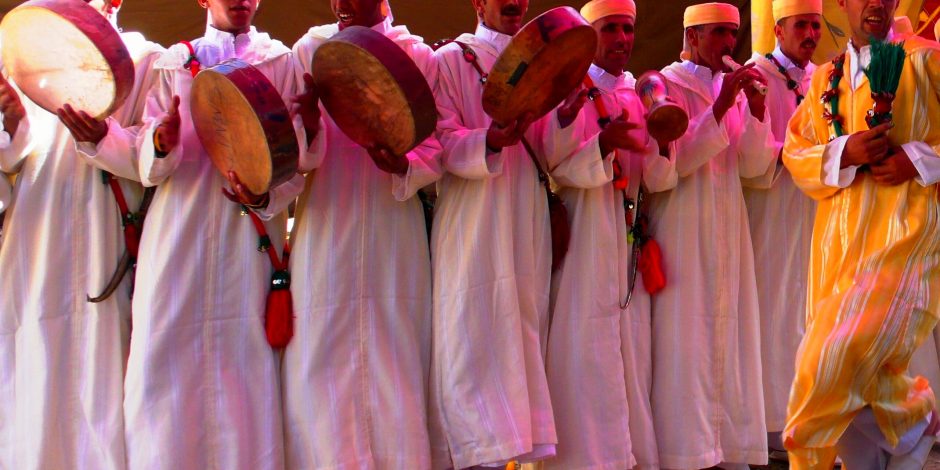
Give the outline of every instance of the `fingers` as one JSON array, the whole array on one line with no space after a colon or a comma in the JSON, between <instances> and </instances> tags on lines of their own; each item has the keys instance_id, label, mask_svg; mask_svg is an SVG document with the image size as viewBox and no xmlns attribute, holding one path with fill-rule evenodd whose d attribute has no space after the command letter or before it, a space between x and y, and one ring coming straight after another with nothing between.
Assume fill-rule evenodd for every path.
<instances>
[{"instance_id":1,"label":"fingers","mask_svg":"<svg viewBox=\"0 0 940 470\"><path fill-rule=\"evenodd\" d=\"M180 100L179 96L174 95L172 103L167 118L165 122L169 123L174 122L178 124L180 120L179 113Z\"/></svg>"},{"instance_id":2,"label":"fingers","mask_svg":"<svg viewBox=\"0 0 940 470\"><path fill-rule=\"evenodd\" d=\"M867 136L875 137L880 136L886 136L887 132L894 127L893 122L888 122L876 126L865 132Z\"/></svg>"}]
</instances>

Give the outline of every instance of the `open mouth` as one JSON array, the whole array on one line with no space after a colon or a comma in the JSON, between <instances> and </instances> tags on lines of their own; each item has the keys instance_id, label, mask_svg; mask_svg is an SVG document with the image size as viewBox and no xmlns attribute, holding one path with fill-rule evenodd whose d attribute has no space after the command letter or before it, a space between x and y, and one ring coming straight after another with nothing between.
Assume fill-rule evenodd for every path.
<instances>
[{"instance_id":1,"label":"open mouth","mask_svg":"<svg viewBox=\"0 0 940 470\"><path fill-rule=\"evenodd\" d=\"M517 19L521 18L522 14L521 10L516 7L508 7L501 10L501 16L509 18Z\"/></svg>"},{"instance_id":2,"label":"open mouth","mask_svg":"<svg viewBox=\"0 0 940 470\"><path fill-rule=\"evenodd\" d=\"M250 13L250 9L246 6L239 5L241 6L237 6L230 8L230 11L238 13L242 13L245 14Z\"/></svg>"},{"instance_id":3,"label":"open mouth","mask_svg":"<svg viewBox=\"0 0 940 470\"><path fill-rule=\"evenodd\" d=\"M874 30L880 30L884 28L886 24L886 20L883 16L877 15L869 15L864 18L863 22L869 29Z\"/></svg>"},{"instance_id":4,"label":"open mouth","mask_svg":"<svg viewBox=\"0 0 940 470\"><path fill-rule=\"evenodd\" d=\"M352 22L355 17L353 14L345 12L337 12L337 17L341 23L348 23Z\"/></svg>"}]
</instances>

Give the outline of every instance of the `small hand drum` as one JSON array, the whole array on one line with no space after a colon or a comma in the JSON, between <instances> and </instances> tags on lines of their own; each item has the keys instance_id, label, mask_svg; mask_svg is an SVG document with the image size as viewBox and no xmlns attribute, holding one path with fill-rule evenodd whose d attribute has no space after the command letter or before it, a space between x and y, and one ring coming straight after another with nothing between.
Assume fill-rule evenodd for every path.
<instances>
[{"instance_id":1,"label":"small hand drum","mask_svg":"<svg viewBox=\"0 0 940 470\"><path fill-rule=\"evenodd\" d=\"M99 119L109 116L123 104L133 87L135 71L133 62L119 34L99 12L81 0L30 0L7 13L0 25L0 40L2 44L2 60L12 79L27 97L45 110L54 113L66 104Z\"/></svg>"},{"instance_id":2,"label":"small hand drum","mask_svg":"<svg viewBox=\"0 0 940 470\"><path fill-rule=\"evenodd\" d=\"M668 92L666 79L657 71L648 71L639 78L636 85L636 90L648 112L647 119L647 129L651 137L662 143L671 142L681 137L686 132L689 122L689 118L686 112L679 106L667 100Z\"/></svg>"},{"instance_id":3,"label":"small hand drum","mask_svg":"<svg viewBox=\"0 0 940 470\"><path fill-rule=\"evenodd\" d=\"M534 118L540 118L560 104L582 81L595 55L597 43L597 36L592 26L583 19L577 11L569 7L558 7L545 12L528 23L519 31L499 57L489 73L482 97L484 111L500 124L507 124L531 112Z\"/></svg>"},{"instance_id":4,"label":"small hand drum","mask_svg":"<svg viewBox=\"0 0 940 470\"><path fill-rule=\"evenodd\" d=\"M430 136L436 127L438 113L432 92L424 76L416 64L394 41L371 29L359 26L351 26L345 28L319 47L313 57L312 74L323 104L333 121L353 141L366 148L377 146L386 148L394 155L401 157Z\"/></svg>"},{"instance_id":5,"label":"small hand drum","mask_svg":"<svg viewBox=\"0 0 940 470\"><path fill-rule=\"evenodd\" d=\"M191 115L198 137L213 163L224 176L232 170L251 193L259 195L290 179L297 172L299 157L299 145L289 112L279 93L263 73L249 64L237 59L231 59L199 72L194 80L191 93Z\"/></svg>"}]
</instances>

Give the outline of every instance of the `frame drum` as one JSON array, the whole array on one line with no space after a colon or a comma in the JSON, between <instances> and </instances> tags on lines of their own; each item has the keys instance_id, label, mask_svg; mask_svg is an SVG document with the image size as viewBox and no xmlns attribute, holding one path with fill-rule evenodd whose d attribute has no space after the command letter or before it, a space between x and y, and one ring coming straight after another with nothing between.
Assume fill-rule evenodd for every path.
<instances>
[{"instance_id":1,"label":"frame drum","mask_svg":"<svg viewBox=\"0 0 940 470\"><path fill-rule=\"evenodd\" d=\"M423 74L414 62L394 41L371 29L359 26L351 26L345 28L319 47L313 56L312 73L324 107L338 127L353 141L366 148L375 146L384 147L397 156L403 156L433 133L436 127L438 114L432 92Z\"/></svg>"},{"instance_id":2,"label":"frame drum","mask_svg":"<svg viewBox=\"0 0 940 470\"><path fill-rule=\"evenodd\" d=\"M122 105L133 87L135 71L133 62L119 34L101 14L81 0L30 0L7 13L0 25L0 40L2 44L2 60L12 79L23 93L32 101L52 114L67 104L98 119L106 118Z\"/></svg>"},{"instance_id":3,"label":"frame drum","mask_svg":"<svg viewBox=\"0 0 940 470\"><path fill-rule=\"evenodd\" d=\"M483 110L498 123L505 125L531 112L536 119L542 117L561 103L582 81L587 72L596 52L597 36L592 26L571 7L558 7L545 12L528 23L516 34L497 60L489 74L483 93Z\"/></svg>"},{"instance_id":4,"label":"frame drum","mask_svg":"<svg viewBox=\"0 0 940 470\"><path fill-rule=\"evenodd\" d=\"M225 176L230 170L234 172L251 193L259 195L288 180L297 172L300 151L291 116L281 96L264 74L254 67L238 59L231 59L199 72L193 82L190 100L191 115L198 137L216 168Z\"/></svg>"}]
</instances>

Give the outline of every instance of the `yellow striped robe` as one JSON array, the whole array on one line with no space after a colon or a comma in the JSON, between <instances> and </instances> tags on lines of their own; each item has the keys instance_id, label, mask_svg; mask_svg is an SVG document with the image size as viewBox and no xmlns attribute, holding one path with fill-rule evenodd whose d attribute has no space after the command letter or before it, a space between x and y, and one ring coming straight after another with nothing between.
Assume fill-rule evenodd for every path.
<instances>
[{"instance_id":1,"label":"yellow striped robe","mask_svg":"<svg viewBox=\"0 0 940 470\"><path fill-rule=\"evenodd\" d=\"M924 187L912 180L896 186L876 185L869 172L859 171L853 183L845 190L823 185L823 153L833 131L823 116L824 107L819 98L829 87L830 62L817 68L809 94L789 123L783 158L798 187L819 202L814 228L809 277L806 332L798 353L796 374L789 399L785 441L791 457L791 468L830 468L835 457L833 446L857 413L869 405L889 443L895 446L900 436L934 407L934 395L925 378L907 376L909 358L933 328L940 313L940 214L937 185ZM908 55L893 110L895 126L888 135L893 146L921 140L940 152L940 45L912 37L905 45ZM839 90L839 114L845 118L845 135L869 129L863 118L873 104L866 79L854 93L850 84L850 57L848 53Z\"/></svg>"}]
</instances>

